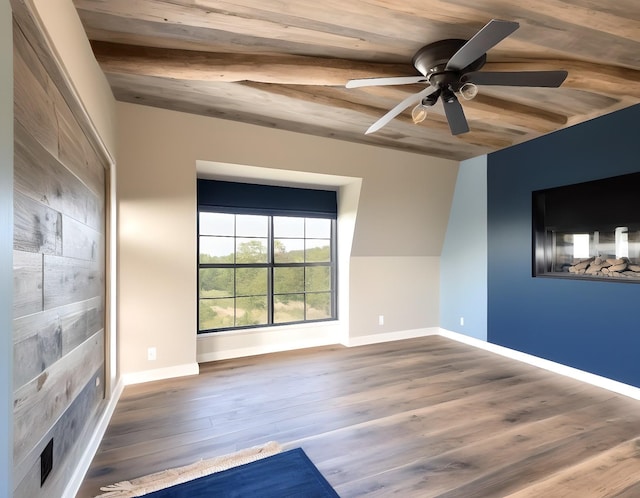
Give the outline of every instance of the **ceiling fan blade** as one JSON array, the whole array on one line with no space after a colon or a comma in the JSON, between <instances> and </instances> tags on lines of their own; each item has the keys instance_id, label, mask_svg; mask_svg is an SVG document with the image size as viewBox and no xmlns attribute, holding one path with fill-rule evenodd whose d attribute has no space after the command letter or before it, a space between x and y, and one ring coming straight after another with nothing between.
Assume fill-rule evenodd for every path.
<instances>
[{"instance_id":1,"label":"ceiling fan blade","mask_svg":"<svg viewBox=\"0 0 640 498\"><path fill-rule=\"evenodd\" d=\"M568 71L523 71L521 72L474 72L464 75L461 79L462 82L470 82L479 85L510 86L543 87L559 87L564 81L568 75Z\"/></svg>"},{"instance_id":2,"label":"ceiling fan blade","mask_svg":"<svg viewBox=\"0 0 640 498\"><path fill-rule=\"evenodd\" d=\"M512 33L520 26L517 22L493 19L488 23L467 42L451 57L446 66L446 70L460 71L484 55L490 49Z\"/></svg>"},{"instance_id":3,"label":"ceiling fan blade","mask_svg":"<svg viewBox=\"0 0 640 498\"><path fill-rule=\"evenodd\" d=\"M412 105L416 105L424 99L424 98L438 89L430 86L420 92L411 95L402 101L369 127L365 133L366 134L370 134L377 131L387 124L394 118Z\"/></svg>"},{"instance_id":4,"label":"ceiling fan blade","mask_svg":"<svg viewBox=\"0 0 640 498\"><path fill-rule=\"evenodd\" d=\"M469 131L468 125L462 106L456 97L454 96L448 100L442 99L446 117L447 118L452 135L457 135L465 133Z\"/></svg>"},{"instance_id":5,"label":"ceiling fan blade","mask_svg":"<svg viewBox=\"0 0 640 498\"><path fill-rule=\"evenodd\" d=\"M427 78L421 75L417 75L418 76L400 77L370 78L349 80L346 85L346 88L354 88L372 86L404 85L419 83L427 83Z\"/></svg>"}]
</instances>

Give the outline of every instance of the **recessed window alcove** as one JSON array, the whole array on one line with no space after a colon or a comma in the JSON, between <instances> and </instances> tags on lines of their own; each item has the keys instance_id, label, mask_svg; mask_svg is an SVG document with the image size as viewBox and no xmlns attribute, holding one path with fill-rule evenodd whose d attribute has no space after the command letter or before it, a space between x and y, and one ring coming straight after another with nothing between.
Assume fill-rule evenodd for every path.
<instances>
[{"instance_id":1,"label":"recessed window alcove","mask_svg":"<svg viewBox=\"0 0 640 498\"><path fill-rule=\"evenodd\" d=\"M533 230L533 276L640 283L640 172L598 180L543 190L533 192L532 226Z\"/></svg>"}]
</instances>

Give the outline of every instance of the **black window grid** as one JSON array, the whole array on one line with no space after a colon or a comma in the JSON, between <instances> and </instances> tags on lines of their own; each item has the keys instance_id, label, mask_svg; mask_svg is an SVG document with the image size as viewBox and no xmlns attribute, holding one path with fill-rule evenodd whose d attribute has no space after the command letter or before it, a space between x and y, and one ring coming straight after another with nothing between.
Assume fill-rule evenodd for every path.
<instances>
[{"instance_id":1,"label":"black window grid","mask_svg":"<svg viewBox=\"0 0 640 498\"><path fill-rule=\"evenodd\" d=\"M273 220L274 216L268 215L268 232L266 237L237 236L237 215L234 213L234 235L222 236L234 239L234 263L200 263L200 242L199 215L198 219L198 241L197 246L198 270L208 268L238 269L243 268L267 268L267 323L244 326L237 326L236 308L234 305L234 326L200 330L199 311L198 305L198 334L242 329L293 325L303 323L313 323L337 320L337 223L335 219L330 219L330 258L328 262L277 263L274 260L274 247L276 239L273 234ZM330 267L330 290L308 291L305 287L302 292L288 293L274 293L273 289L274 275L274 268L294 268L301 266L304 270L303 280L306 284L306 269L313 267ZM304 319L299 321L279 322L274 322L274 296L285 295L287 294L303 294L305 303L304 309ZM267 263L237 263L237 248L235 242L239 238L267 238ZM331 317L311 320L307 318L307 295L314 294L328 294L330 298ZM237 295L237 281L234 270L233 289L233 295L226 297L230 299L245 298L263 295ZM327 240L318 238L306 238L306 224L305 222L303 239L305 243L304 252L306 259L306 240ZM197 289L198 301L205 299L200 297L200 278L198 277ZM278 237L278 239L299 239L299 237Z\"/></svg>"}]
</instances>

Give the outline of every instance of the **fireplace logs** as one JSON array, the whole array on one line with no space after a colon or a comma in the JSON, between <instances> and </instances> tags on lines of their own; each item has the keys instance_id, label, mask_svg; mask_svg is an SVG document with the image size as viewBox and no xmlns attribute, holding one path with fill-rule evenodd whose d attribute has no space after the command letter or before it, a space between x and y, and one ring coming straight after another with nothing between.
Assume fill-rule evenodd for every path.
<instances>
[{"instance_id":1,"label":"fireplace logs","mask_svg":"<svg viewBox=\"0 0 640 498\"><path fill-rule=\"evenodd\" d=\"M566 271L576 275L586 275L598 277L621 278L640 278L640 265L631 263L629 259L625 257L614 259L607 259L599 257L593 257L585 259L578 259L574 260L572 265L566 266Z\"/></svg>"}]
</instances>

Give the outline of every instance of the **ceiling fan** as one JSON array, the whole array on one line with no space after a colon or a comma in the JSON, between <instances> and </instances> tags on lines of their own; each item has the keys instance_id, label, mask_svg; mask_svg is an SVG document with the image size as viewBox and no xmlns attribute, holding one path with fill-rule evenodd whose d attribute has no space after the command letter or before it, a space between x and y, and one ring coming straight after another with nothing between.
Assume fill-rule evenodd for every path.
<instances>
[{"instance_id":1,"label":"ceiling fan","mask_svg":"<svg viewBox=\"0 0 640 498\"><path fill-rule=\"evenodd\" d=\"M420 74L416 76L355 79L347 82L346 88L373 86L400 85L421 83L427 85L425 89L408 97L369 127L365 134L370 134L380 129L410 106L415 105L412 113L413 121L417 124L426 118L427 109L441 99L443 104L446 117L452 134L456 135L468 132L469 128L463 109L456 95L457 94L470 101L477 93L477 85L517 86L536 87L559 87L567 77L567 71L480 72L486 61L486 52L520 27L518 22L493 19L488 23L469 40L453 39L442 40L422 47L413 57L412 62Z\"/></svg>"}]
</instances>

